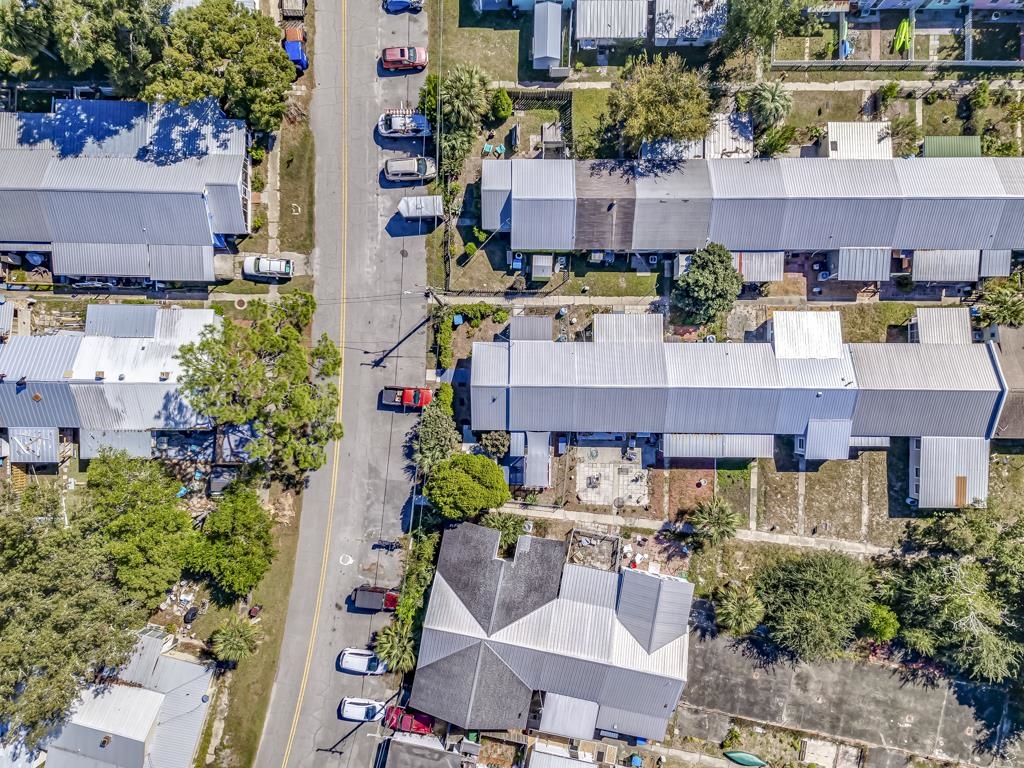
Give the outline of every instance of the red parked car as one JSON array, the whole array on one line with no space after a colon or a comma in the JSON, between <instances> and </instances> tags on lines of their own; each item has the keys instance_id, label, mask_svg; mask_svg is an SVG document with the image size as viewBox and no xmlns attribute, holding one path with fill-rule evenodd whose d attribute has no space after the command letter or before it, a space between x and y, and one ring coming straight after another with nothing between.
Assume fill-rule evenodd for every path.
<instances>
[{"instance_id":1,"label":"red parked car","mask_svg":"<svg viewBox=\"0 0 1024 768\"><path fill-rule=\"evenodd\" d=\"M426 735L433 734L434 718L428 714L420 713L411 713L402 707L391 705L385 711L384 722L386 726L394 730Z\"/></svg>"},{"instance_id":2,"label":"red parked car","mask_svg":"<svg viewBox=\"0 0 1024 768\"><path fill-rule=\"evenodd\" d=\"M381 55L381 62L384 69L393 70L419 70L425 68L428 62L427 48L414 46L412 47L403 47L385 48Z\"/></svg>"}]
</instances>

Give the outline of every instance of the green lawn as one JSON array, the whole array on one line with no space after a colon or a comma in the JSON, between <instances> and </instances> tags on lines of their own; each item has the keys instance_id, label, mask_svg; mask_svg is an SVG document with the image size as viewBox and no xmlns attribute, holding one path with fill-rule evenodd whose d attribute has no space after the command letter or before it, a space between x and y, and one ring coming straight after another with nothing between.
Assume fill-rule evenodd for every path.
<instances>
[{"instance_id":1,"label":"green lawn","mask_svg":"<svg viewBox=\"0 0 1024 768\"><path fill-rule=\"evenodd\" d=\"M556 289L559 294L572 295L583 293L585 287L590 295L599 296L656 296L658 291L658 282L662 271L660 261L649 275L640 275L633 271L626 269L626 261L620 258L610 267L590 264L585 256L573 256L571 263L572 274L568 281Z\"/></svg>"},{"instance_id":2,"label":"green lawn","mask_svg":"<svg viewBox=\"0 0 1024 768\"><path fill-rule=\"evenodd\" d=\"M880 302L852 304L839 306L844 341L849 343L872 342L886 342L889 326L902 326L912 317L915 311L914 305L902 302Z\"/></svg>"},{"instance_id":3,"label":"green lawn","mask_svg":"<svg viewBox=\"0 0 1024 768\"><path fill-rule=\"evenodd\" d=\"M613 157L615 148L609 145L603 134L608 123L608 102L610 93L610 89L580 89L573 92L572 102L573 139L576 156L580 158L600 158Z\"/></svg>"},{"instance_id":4,"label":"green lawn","mask_svg":"<svg viewBox=\"0 0 1024 768\"><path fill-rule=\"evenodd\" d=\"M830 29L820 34L809 37L782 37L777 41L775 51L775 59L785 61L826 60L835 58L835 44L834 39L838 32L834 29Z\"/></svg>"},{"instance_id":5,"label":"green lawn","mask_svg":"<svg viewBox=\"0 0 1024 768\"><path fill-rule=\"evenodd\" d=\"M786 123L798 128L824 124L830 121L853 121L859 119L863 101L861 92L835 91L795 91L793 95L793 106Z\"/></svg>"},{"instance_id":6,"label":"green lawn","mask_svg":"<svg viewBox=\"0 0 1024 768\"><path fill-rule=\"evenodd\" d=\"M280 285L278 289L279 294L285 294L303 291L308 292L312 292L314 285L314 280L312 275L300 275L293 278L289 281Z\"/></svg>"},{"instance_id":7,"label":"green lawn","mask_svg":"<svg viewBox=\"0 0 1024 768\"><path fill-rule=\"evenodd\" d=\"M210 289L210 294L224 293L227 294L267 294L269 291L269 285L264 283L258 283L241 279L237 279L230 282L219 284Z\"/></svg>"},{"instance_id":8,"label":"green lawn","mask_svg":"<svg viewBox=\"0 0 1024 768\"><path fill-rule=\"evenodd\" d=\"M1020 53L1020 36L1019 27L1014 24L993 24L985 26L975 26L973 33L973 55L975 60L986 60L990 61L1005 60L1017 60Z\"/></svg>"},{"instance_id":9,"label":"green lawn","mask_svg":"<svg viewBox=\"0 0 1024 768\"><path fill-rule=\"evenodd\" d=\"M473 8L472 0L435 0L436 5L429 10L429 56L433 64L431 71L446 71L459 63L476 64L493 80L516 82L523 80L546 80L546 73L533 70L530 52L532 41L532 14L520 14L518 19L513 19L510 12L497 12L477 13Z\"/></svg>"},{"instance_id":10,"label":"green lawn","mask_svg":"<svg viewBox=\"0 0 1024 768\"><path fill-rule=\"evenodd\" d=\"M922 107L923 123L923 135L962 135L963 129L962 121L957 116L957 102L947 99L941 99L933 104L923 103Z\"/></svg>"},{"instance_id":11,"label":"green lawn","mask_svg":"<svg viewBox=\"0 0 1024 768\"><path fill-rule=\"evenodd\" d=\"M280 250L308 254L313 248L315 216L314 205L315 171L315 151L313 135L306 120L293 123L286 121L280 133L281 151L279 184L280 198L280 215L279 242Z\"/></svg>"}]
</instances>

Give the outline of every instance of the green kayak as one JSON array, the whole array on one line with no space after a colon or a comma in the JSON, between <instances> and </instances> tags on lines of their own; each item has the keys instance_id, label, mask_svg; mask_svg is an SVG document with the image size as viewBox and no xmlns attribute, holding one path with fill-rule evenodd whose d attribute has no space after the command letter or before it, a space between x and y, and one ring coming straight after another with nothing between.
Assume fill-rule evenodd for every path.
<instances>
[{"instance_id":1,"label":"green kayak","mask_svg":"<svg viewBox=\"0 0 1024 768\"><path fill-rule=\"evenodd\" d=\"M757 768L768 765L765 761L754 755L746 752L738 751L728 751L723 753L726 758L735 763L741 766L745 766L749 768Z\"/></svg>"}]
</instances>

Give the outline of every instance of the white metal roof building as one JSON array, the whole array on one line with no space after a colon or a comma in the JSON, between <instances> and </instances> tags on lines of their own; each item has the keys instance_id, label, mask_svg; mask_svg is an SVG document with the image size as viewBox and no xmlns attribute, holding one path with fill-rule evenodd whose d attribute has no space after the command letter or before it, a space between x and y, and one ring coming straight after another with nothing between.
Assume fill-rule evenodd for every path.
<instances>
[{"instance_id":1,"label":"white metal roof building","mask_svg":"<svg viewBox=\"0 0 1024 768\"><path fill-rule=\"evenodd\" d=\"M559 66L561 60L562 46L562 2L539 2L534 5L533 16L533 34L532 65L534 69L545 70Z\"/></svg>"},{"instance_id":2,"label":"white metal roof building","mask_svg":"<svg viewBox=\"0 0 1024 768\"><path fill-rule=\"evenodd\" d=\"M647 36L647 0L578 0L575 11L576 24L575 37L576 41L611 41L619 39L641 39Z\"/></svg>"},{"instance_id":3,"label":"white metal roof building","mask_svg":"<svg viewBox=\"0 0 1024 768\"><path fill-rule=\"evenodd\" d=\"M727 2L723 0L713 0L707 3L700 0L655 0L654 40L656 45L708 45L720 37L724 29L727 13Z\"/></svg>"},{"instance_id":4,"label":"white metal roof building","mask_svg":"<svg viewBox=\"0 0 1024 768\"><path fill-rule=\"evenodd\" d=\"M925 344L969 344L973 342L969 307L939 307L925 308L917 308L909 327L909 340Z\"/></svg>"},{"instance_id":5,"label":"white metal roof building","mask_svg":"<svg viewBox=\"0 0 1024 768\"><path fill-rule=\"evenodd\" d=\"M892 272L892 249L887 247L864 248L860 247L845 247L833 252L829 258L830 268L835 280L859 282L877 282L890 280Z\"/></svg>"},{"instance_id":6,"label":"white metal roof building","mask_svg":"<svg viewBox=\"0 0 1024 768\"><path fill-rule=\"evenodd\" d=\"M826 137L822 144L823 155L835 159L889 159L893 158L890 123L886 121L852 121L850 122L827 122L826 127Z\"/></svg>"},{"instance_id":7,"label":"white metal roof building","mask_svg":"<svg viewBox=\"0 0 1024 768\"><path fill-rule=\"evenodd\" d=\"M575 220L576 200L574 163L570 160L511 160L511 216L516 225L512 230L511 243L513 249L530 249L572 250L575 246Z\"/></svg>"},{"instance_id":8,"label":"white metal roof building","mask_svg":"<svg viewBox=\"0 0 1024 768\"><path fill-rule=\"evenodd\" d=\"M987 439L980 437L924 437L910 441L910 495L918 500L919 506L926 509L959 508L976 505L983 506L987 503L988 489L990 444Z\"/></svg>"},{"instance_id":9,"label":"white metal roof building","mask_svg":"<svg viewBox=\"0 0 1024 768\"><path fill-rule=\"evenodd\" d=\"M73 276L116 276L206 283L213 279L213 236L248 233L249 207L249 171L244 122L226 119L214 101L198 102L186 107L132 102L57 100L52 114L0 113L0 209L6 214L0 221L0 239L8 249L52 251L53 274Z\"/></svg>"},{"instance_id":10,"label":"white metal roof building","mask_svg":"<svg viewBox=\"0 0 1024 768\"><path fill-rule=\"evenodd\" d=\"M732 251L837 250L847 248L972 251L1024 248L1024 158L924 158L879 160L816 158L684 160L667 169L640 162L602 163L603 174L590 174L585 195L596 200L636 200L632 221L617 222L617 231L631 230L631 251L682 251L717 241ZM513 167L530 166L529 178L547 183L511 184L511 228L513 248L566 251L577 247L614 248L610 235L606 246L591 239L592 224L601 212L577 221L574 233L556 224L575 211L575 189L565 160L512 160ZM502 196L483 194L484 222L499 221ZM538 186L546 187L549 204L537 206ZM971 270L974 280L980 273L980 257L975 256ZM872 262L872 275L883 269L881 259ZM485 177L490 164L501 161L484 161ZM550 216L547 222L539 220L543 211ZM990 257L993 265L1007 257Z\"/></svg>"},{"instance_id":11,"label":"white metal roof building","mask_svg":"<svg viewBox=\"0 0 1024 768\"><path fill-rule=\"evenodd\" d=\"M757 283L779 281L783 279L785 266L785 253L781 251L738 251L732 253L733 261L733 267L742 275L744 282Z\"/></svg>"}]
</instances>

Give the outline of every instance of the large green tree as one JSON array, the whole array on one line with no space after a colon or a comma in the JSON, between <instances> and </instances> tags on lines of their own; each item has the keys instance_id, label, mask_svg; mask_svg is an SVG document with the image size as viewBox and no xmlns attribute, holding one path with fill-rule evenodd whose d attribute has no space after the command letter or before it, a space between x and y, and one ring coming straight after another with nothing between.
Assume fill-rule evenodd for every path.
<instances>
[{"instance_id":1,"label":"large green tree","mask_svg":"<svg viewBox=\"0 0 1024 768\"><path fill-rule=\"evenodd\" d=\"M119 595L102 538L91 534L91 513L87 506L66 522L59 491L53 486L32 486L16 495L6 483L0 490L0 660L0 721L34 745L60 722L86 682L101 668L123 664L137 639L134 632L144 619L145 612Z\"/></svg>"},{"instance_id":2,"label":"large green tree","mask_svg":"<svg viewBox=\"0 0 1024 768\"><path fill-rule=\"evenodd\" d=\"M613 83L608 103L610 117L619 127L623 143L632 151L637 151L643 142L660 139L691 140L704 138L710 128L711 101L705 78L701 73L687 69L683 60L677 53L666 56L656 56L649 61L642 59L632 62L621 79Z\"/></svg>"},{"instance_id":3,"label":"large green tree","mask_svg":"<svg viewBox=\"0 0 1024 768\"><path fill-rule=\"evenodd\" d=\"M412 629L409 624L396 620L380 629L377 636L376 652L379 658L386 663L389 670L400 673L405 673L414 670L416 664L415 645L415 637Z\"/></svg>"},{"instance_id":4,"label":"large green tree","mask_svg":"<svg viewBox=\"0 0 1024 768\"><path fill-rule=\"evenodd\" d=\"M204 521L201 535L193 545L189 554L189 567L193 570L208 575L220 592L229 597L244 596L257 586L270 566L275 555L272 537L273 519L263 506L256 492L250 487L233 484Z\"/></svg>"},{"instance_id":5,"label":"large green tree","mask_svg":"<svg viewBox=\"0 0 1024 768\"><path fill-rule=\"evenodd\" d=\"M449 518L462 519L473 517L484 511L501 506L511 497L500 466L487 456L460 453L435 466L431 472L424 486L425 494L442 515Z\"/></svg>"},{"instance_id":6,"label":"large green tree","mask_svg":"<svg viewBox=\"0 0 1024 768\"><path fill-rule=\"evenodd\" d=\"M411 432L410 439L414 461L419 469L424 472L429 472L432 467L452 455L459 445L459 434L451 414L446 411L444 402L434 399L423 411L418 422Z\"/></svg>"},{"instance_id":7,"label":"large green tree","mask_svg":"<svg viewBox=\"0 0 1024 768\"><path fill-rule=\"evenodd\" d=\"M488 78L480 68L471 64L458 64L441 77L439 90L444 131L475 131L479 127L482 116L490 109L491 104L488 89Z\"/></svg>"},{"instance_id":8,"label":"large green tree","mask_svg":"<svg viewBox=\"0 0 1024 768\"><path fill-rule=\"evenodd\" d=\"M792 96L789 91L785 90L780 80L758 82L751 91L749 103L751 114L755 123L760 130L771 128L784 120L788 115L792 106Z\"/></svg>"},{"instance_id":9,"label":"large green tree","mask_svg":"<svg viewBox=\"0 0 1024 768\"><path fill-rule=\"evenodd\" d=\"M729 11L724 31L720 41L721 47L729 54L739 51L756 55L764 55L769 52L777 36L793 30L800 22L801 12L808 4L806 0L730 0Z\"/></svg>"},{"instance_id":10,"label":"large green tree","mask_svg":"<svg viewBox=\"0 0 1024 768\"><path fill-rule=\"evenodd\" d=\"M285 98L295 76L295 68L281 46L281 32L270 17L249 11L232 0L203 0L199 5L176 12L170 21L167 45L159 62L149 69L149 81L144 91L145 98L186 103L214 96L230 116L246 120L255 131L273 131L279 127L286 110Z\"/></svg>"},{"instance_id":11,"label":"large green tree","mask_svg":"<svg viewBox=\"0 0 1024 768\"><path fill-rule=\"evenodd\" d=\"M982 295L981 316L985 322L998 325L1004 325L1016 327L1024 325L1024 273L1018 271L1004 280L992 280L986 286Z\"/></svg>"},{"instance_id":12,"label":"large green tree","mask_svg":"<svg viewBox=\"0 0 1024 768\"><path fill-rule=\"evenodd\" d=\"M687 317L688 321L700 325L713 321L721 313L729 311L742 288L742 276L733 266L731 253L721 244L711 243L691 256L688 270L679 278L673 293L673 299Z\"/></svg>"},{"instance_id":13,"label":"large green tree","mask_svg":"<svg viewBox=\"0 0 1024 768\"><path fill-rule=\"evenodd\" d=\"M26 4L21 0L0 0L0 71L9 67L16 58L31 57L43 52L49 38L48 20L45 8L38 4ZM53 54L46 51L46 55L56 58Z\"/></svg>"},{"instance_id":14,"label":"large green tree","mask_svg":"<svg viewBox=\"0 0 1024 768\"><path fill-rule=\"evenodd\" d=\"M765 622L773 640L802 660L811 661L827 660L838 657L854 638L857 625L869 616L872 606L872 568L858 560L833 552L815 552L790 555L761 569L756 578L757 593L765 608Z\"/></svg>"},{"instance_id":15,"label":"large green tree","mask_svg":"<svg viewBox=\"0 0 1024 768\"><path fill-rule=\"evenodd\" d=\"M236 663L252 656L258 648L261 637L261 632L259 628L246 618L233 614L212 634L211 645L214 654L218 660Z\"/></svg>"},{"instance_id":16,"label":"large green tree","mask_svg":"<svg viewBox=\"0 0 1024 768\"><path fill-rule=\"evenodd\" d=\"M342 360L338 348L324 333L310 349L303 340L316 306L312 295L300 292L282 296L275 305L256 300L247 307L244 325L228 321L206 328L198 342L184 345L179 352L183 370L180 386L194 408L210 417L218 425L252 425L258 436L249 448L252 458L265 461L276 471L286 476L319 468L326 461L326 443L342 436L341 424L337 423L339 396L332 378L337 374Z\"/></svg>"},{"instance_id":17,"label":"large green tree","mask_svg":"<svg viewBox=\"0 0 1024 768\"><path fill-rule=\"evenodd\" d=\"M153 608L169 587L180 578L188 550L195 536L190 516L176 495L180 484L168 475L158 463L146 459L130 458L126 452L105 450L89 463L86 502L91 508L96 529L104 540L115 570L116 580L124 596Z\"/></svg>"}]
</instances>

